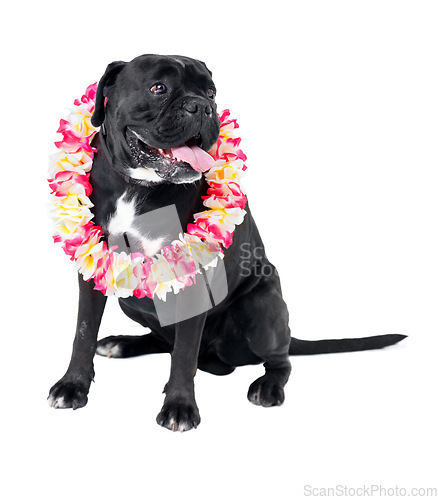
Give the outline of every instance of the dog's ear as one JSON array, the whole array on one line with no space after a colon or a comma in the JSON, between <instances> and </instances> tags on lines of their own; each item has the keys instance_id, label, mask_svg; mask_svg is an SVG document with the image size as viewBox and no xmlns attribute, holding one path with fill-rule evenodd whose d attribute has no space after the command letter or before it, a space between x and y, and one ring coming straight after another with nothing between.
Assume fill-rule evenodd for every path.
<instances>
[{"instance_id":1,"label":"dog's ear","mask_svg":"<svg viewBox=\"0 0 438 500\"><path fill-rule=\"evenodd\" d=\"M103 123L105 114L105 99L108 89L115 83L117 76L126 64L126 62L120 61L115 61L108 65L104 74L100 80L97 89L95 107L91 120L92 125L95 127L99 127Z\"/></svg>"}]
</instances>

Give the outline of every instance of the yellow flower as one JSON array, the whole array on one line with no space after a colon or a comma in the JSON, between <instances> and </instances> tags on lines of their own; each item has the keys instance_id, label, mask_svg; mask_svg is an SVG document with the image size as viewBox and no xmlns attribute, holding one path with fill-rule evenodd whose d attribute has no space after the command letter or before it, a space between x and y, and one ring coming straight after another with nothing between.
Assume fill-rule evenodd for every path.
<instances>
[{"instance_id":1,"label":"yellow flower","mask_svg":"<svg viewBox=\"0 0 438 500\"><path fill-rule=\"evenodd\" d=\"M206 180L209 182L214 182L223 183L234 182L239 183L244 171L243 170L243 161L239 159L231 161L223 160L217 160L214 165L205 175Z\"/></svg>"},{"instance_id":2,"label":"yellow flower","mask_svg":"<svg viewBox=\"0 0 438 500\"><path fill-rule=\"evenodd\" d=\"M166 302L166 294L172 291L172 285L174 281L177 281L174 273L171 266L162 254L157 254L151 267L151 272L153 281L157 283L154 292L154 294L160 299ZM175 293L179 291L177 283L175 285L176 289Z\"/></svg>"},{"instance_id":3,"label":"yellow flower","mask_svg":"<svg viewBox=\"0 0 438 500\"><path fill-rule=\"evenodd\" d=\"M54 177L59 171L72 171L82 175L90 171L92 167L92 158L87 153L83 151L75 153L68 153L61 151L50 156L49 169L49 173L50 177Z\"/></svg>"},{"instance_id":4,"label":"yellow flower","mask_svg":"<svg viewBox=\"0 0 438 500\"><path fill-rule=\"evenodd\" d=\"M131 255L128 255L124 252L118 253L114 252L112 255L112 262L105 276L106 281L108 284L106 295L110 295L114 293L117 297L126 298L133 295L133 291L139 283L139 278L134 273L135 266L136 262L131 260Z\"/></svg>"},{"instance_id":5,"label":"yellow flower","mask_svg":"<svg viewBox=\"0 0 438 500\"><path fill-rule=\"evenodd\" d=\"M246 211L237 207L235 208L227 208L204 211L193 215L196 221L201 220L207 221L208 225L216 225L225 230L231 232L233 232L235 228L235 225L241 224L246 213Z\"/></svg>"},{"instance_id":6,"label":"yellow flower","mask_svg":"<svg viewBox=\"0 0 438 500\"><path fill-rule=\"evenodd\" d=\"M199 237L192 235L185 234L184 239L184 246L182 247L185 252L189 254L191 259L195 262L197 269L200 267L207 269L210 267L216 267L218 257L223 258L223 254L220 250L220 247L218 247L218 251L210 251L208 248L206 243L202 241Z\"/></svg>"},{"instance_id":7,"label":"yellow flower","mask_svg":"<svg viewBox=\"0 0 438 500\"><path fill-rule=\"evenodd\" d=\"M56 225L60 234L67 237L74 234L79 227L84 225L92 219L93 215L90 209L93 205L90 201L88 197L82 194L73 193L63 198L54 197L54 211L53 213Z\"/></svg>"},{"instance_id":8,"label":"yellow flower","mask_svg":"<svg viewBox=\"0 0 438 500\"><path fill-rule=\"evenodd\" d=\"M86 105L82 105L74 108L68 116L67 120L70 124L71 129L75 130L77 133L83 137L90 136L96 129L91 123L92 114Z\"/></svg>"}]
</instances>

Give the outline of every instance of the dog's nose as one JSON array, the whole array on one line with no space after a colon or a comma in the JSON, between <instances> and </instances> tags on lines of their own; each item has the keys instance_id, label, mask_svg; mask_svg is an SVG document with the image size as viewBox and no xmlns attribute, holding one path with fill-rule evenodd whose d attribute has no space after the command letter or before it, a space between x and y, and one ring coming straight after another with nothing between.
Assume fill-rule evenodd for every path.
<instances>
[{"instance_id":1,"label":"dog's nose","mask_svg":"<svg viewBox=\"0 0 438 500\"><path fill-rule=\"evenodd\" d=\"M184 102L183 104L183 108L190 113L194 113L203 112L207 115L211 115L212 113L212 107L208 104L203 103L198 100L192 99L194 100L189 100Z\"/></svg>"}]
</instances>

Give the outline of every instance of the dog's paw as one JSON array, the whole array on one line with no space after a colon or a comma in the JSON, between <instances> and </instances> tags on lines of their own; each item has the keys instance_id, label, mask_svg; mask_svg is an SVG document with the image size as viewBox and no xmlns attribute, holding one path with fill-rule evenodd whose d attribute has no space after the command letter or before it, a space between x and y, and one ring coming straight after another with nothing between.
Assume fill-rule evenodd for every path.
<instances>
[{"instance_id":1,"label":"dog's paw","mask_svg":"<svg viewBox=\"0 0 438 500\"><path fill-rule=\"evenodd\" d=\"M247 396L249 401L256 405L267 407L278 406L283 403L285 398L283 386L282 386L265 375L256 380L250 385Z\"/></svg>"},{"instance_id":2,"label":"dog's paw","mask_svg":"<svg viewBox=\"0 0 438 500\"><path fill-rule=\"evenodd\" d=\"M48 402L51 407L58 409L72 408L74 410L86 406L88 399L88 387L83 383L76 381L70 381L61 379L49 390Z\"/></svg>"},{"instance_id":3,"label":"dog's paw","mask_svg":"<svg viewBox=\"0 0 438 500\"><path fill-rule=\"evenodd\" d=\"M110 336L105 338L98 341L97 346L96 352L98 355L105 356L110 358L112 357L117 358L124 357L123 352L124 343L122 339L125 336Z\"/></svg>"},{"instance_id":4,"label":"dog's paw","mask_svg":"<svg viewBox=\"0 0 438 500\"><path fill-rule=\"evenodd\" d=\"M156 420L158 424L170 430L184 432L197 427L200 422L200 417L198 408L193 404L171 402L165 403Z\"/></svg>"}]
</instances>

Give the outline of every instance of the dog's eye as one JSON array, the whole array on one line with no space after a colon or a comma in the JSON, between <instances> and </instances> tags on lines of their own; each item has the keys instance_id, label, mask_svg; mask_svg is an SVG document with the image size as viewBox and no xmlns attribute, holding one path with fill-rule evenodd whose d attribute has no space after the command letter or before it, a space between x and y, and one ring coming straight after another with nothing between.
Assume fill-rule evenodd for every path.
<instances>
[{"instance_id":1,"label":"dog's eye","mask_svg":"<svg viewBox=\"0 0 438 500\"><path fill-rule=\"evenodd\" d=\"M167 90L167 87L162 83L156 83L150 88L150 92L156 95L164 94Z\"/></svg>"},{"instance_id":2,"label":"dog's eye","mask_svg":"<svg viewBox=\"0 0 438 500\"><path fill-rule=\"evenodd\" d=\"M213 88L209 88L207 92L208 97L211 97L209 98L214 99L216 94L215 89Z\"/></svg>"}]
</instances>

